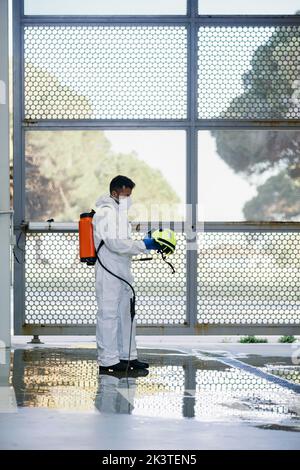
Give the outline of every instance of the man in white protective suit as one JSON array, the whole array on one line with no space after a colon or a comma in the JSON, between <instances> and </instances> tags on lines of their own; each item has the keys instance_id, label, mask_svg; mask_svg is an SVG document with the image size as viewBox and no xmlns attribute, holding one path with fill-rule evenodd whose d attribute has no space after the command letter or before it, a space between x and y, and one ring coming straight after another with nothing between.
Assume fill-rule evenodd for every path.
<instances>
[{"instance_id":1,"label":"man in white protective suit","mask_svg":"<svg viewBox=\"0 0 300 470\"><path fill-rule=\"evenodd\" d=\"M101 263L113 273L132 284L133 278L131 271L131 259L133 255L145 253L152 249L156 250L161 247L153 238L147 237L142 241L135 241L131 239L131 228L128 218L127 212L131 204L131 193L135 185L133 181L125 176L117 175L110 183L110 193L99 198L96 202L96 212L93 218L93 232L96 251L102 239L104 243L98 253ZM132 292L129 286L124 282L118 279L104 269L97 260L95 269L96 295L98 308L97 315L96 335L99 372L104 371L126 371L129 358L130 332L131 326L130 303ZM136 320L134 319L132 327L132 336L130 354L130 369L147 369L150 365L138 360L137 355L135 335L136 331Z\"/></svg>"}]
</instances>

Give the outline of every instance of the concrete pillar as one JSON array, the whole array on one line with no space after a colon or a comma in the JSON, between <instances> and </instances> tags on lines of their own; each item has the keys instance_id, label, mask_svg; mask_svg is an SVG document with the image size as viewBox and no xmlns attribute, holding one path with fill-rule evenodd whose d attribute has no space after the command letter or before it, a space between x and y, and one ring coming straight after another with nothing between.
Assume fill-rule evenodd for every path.
<instances>
[{"instance_id":1,"label":"concrete pillar","mask_svg":"<svg viewBox=\"0 0 300 470\"><path fill-rule=\"evenodd\" d=\"M0 0L0 349L4 347L10 347L10 317L11 313L10 296L10 216L9 167L9 103L8 80L9 75L8 38L8 0Z\"/></svg>"}]
</instances>

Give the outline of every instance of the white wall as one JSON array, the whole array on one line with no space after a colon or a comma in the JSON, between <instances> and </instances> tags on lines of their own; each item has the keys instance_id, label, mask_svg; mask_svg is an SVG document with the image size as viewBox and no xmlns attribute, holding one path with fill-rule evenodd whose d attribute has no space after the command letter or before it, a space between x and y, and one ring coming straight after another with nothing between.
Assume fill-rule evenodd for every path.
<instances>
[{"instance_id":1,"label":"white wall","mask_svg":"<svg viewBox=\"0 0 300 470\"><path fill-rule=\"evenodd\" d=\"M0 0L0 348L6 347L10 347L10 216L9 212L10 208L9 185L9 129L8 76L8 0Z\"/></svg>"}]
</instances>

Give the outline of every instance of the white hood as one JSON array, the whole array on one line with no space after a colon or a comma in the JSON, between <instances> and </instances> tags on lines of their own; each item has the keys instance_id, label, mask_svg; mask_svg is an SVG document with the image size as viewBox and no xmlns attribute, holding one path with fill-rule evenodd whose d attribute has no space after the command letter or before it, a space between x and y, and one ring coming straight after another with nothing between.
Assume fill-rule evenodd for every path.
<instances>
[{"instance_id":1,"label":"white hood","mask_svg":"<svg viewBox=\"0 0 300 470\"><path fill-rule=\"evenodd\" d=\"M95 204L97 208L104 205L106 206L108 205L112 205L115 209L117 205L117 204L112 197L108 194L104 194L97 199Z\"/></svg>"}]
</instances>

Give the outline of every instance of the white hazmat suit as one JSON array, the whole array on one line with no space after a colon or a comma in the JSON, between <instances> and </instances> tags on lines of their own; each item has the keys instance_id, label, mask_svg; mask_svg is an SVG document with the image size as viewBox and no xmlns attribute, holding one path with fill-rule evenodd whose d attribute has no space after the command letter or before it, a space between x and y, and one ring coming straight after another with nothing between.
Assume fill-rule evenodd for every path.
<instances>
[{"instance_id":1,"label":"white hazmat suit","mask_svg":"<svg viewBox=\"0 0 300 470\"><path fill-rule=\"evenodd\" d=\"M97 260L95 267L96 297L98 306L96 324L96 334L98 361L99 365L106 367L116 364L121 360L128 360L131 322L130 309L130 300L132 292L129 286L103 269ZM131 239L131 226L128 220L126 203L124 208L109 195L105 195L96 200L96 212L93 218L93 228L94 242L97 249L101 240L105 242L98 254L104 266L114 273L132 284L133 278L131 271L131 259L133 255L148 252L143 241L135 241ZM136 322L134 318L132 333L130 360L137 359L137 354L135 337L136 329Z\"/></svg>"}]
</instances>

